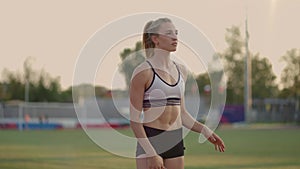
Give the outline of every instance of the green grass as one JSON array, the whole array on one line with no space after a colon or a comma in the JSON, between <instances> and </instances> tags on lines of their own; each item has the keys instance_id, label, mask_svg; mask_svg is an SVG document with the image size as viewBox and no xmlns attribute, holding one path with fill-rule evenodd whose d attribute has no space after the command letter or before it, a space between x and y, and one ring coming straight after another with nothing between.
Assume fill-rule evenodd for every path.
<instances>
[{"instance_id":1,"label":"green grass","mask_svg":"<svg viewBox=\"0 0 300 169\"><path fill-rule=\"evenodd\" d=\"M22 132L16 131L0 130L0 169L7 169L80 169L130 169L135 168L135 163L134 159L120 157L109 153L105 151L92 142L82 130L39 131L26 131ZM185 145L186 149L185 162L186 169L286 169L296 169L300 168L300 129L287 130L289 129L273 130L227 129L216 131L225 141L227 148L226 153L219 153L214 151L214 147L208 143L200 144L197 142L199 134L191 133L185 138ZM127 135L131 135L130 131L126 130L120 131Z\"/></svg>"}]
</instances>

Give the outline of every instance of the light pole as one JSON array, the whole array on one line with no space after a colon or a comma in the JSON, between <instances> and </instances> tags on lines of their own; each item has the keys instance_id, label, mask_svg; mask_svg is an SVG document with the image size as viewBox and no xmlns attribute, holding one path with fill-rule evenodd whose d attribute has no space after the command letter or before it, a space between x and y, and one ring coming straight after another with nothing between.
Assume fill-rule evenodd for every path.
<instances>
[{"instance_id":1,"label":"light pole","mask_svg":"<svg viewBox=\"0 0 300 169\"><path fill-rule=\"evenodd\" d=\"M26 59L23 66L24 70L25 90L24 99L25 103L29 102L29 98L30 84L29 85L30 79L31 67L31 63L30 63L32 59L31 57L30 57Z\"/></svg>"},{"instance_id":2,"label":"light pole","mask_svg":"<svg viewBox=\"0 0 300 169\"><path fill-rule=\"evenodd\" d=\"M246 36L245 45L246 50L245 53L245 58L244 62L245 67L244 84L245 82L244 91L244 110L246 117L246 121L249 122L252 120L251 118L252 104L252 78L251 60L251 56L249 54L249 50L248 43L249 39L248 26L248 18L246 13L245 28L245 32Z\"/></svg>"}]
</instances>

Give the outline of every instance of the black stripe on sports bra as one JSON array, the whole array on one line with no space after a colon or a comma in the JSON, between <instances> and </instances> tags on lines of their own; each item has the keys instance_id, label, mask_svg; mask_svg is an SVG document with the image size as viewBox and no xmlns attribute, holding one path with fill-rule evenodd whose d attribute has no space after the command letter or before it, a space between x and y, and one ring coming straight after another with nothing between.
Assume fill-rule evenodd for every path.
<instances>
[{"instance_id":1,"label":"black stripe on sports bra","mask_svg":"<svg viewBox=\"0 0 300 169\"><path fill-rule=\"evenodd\" d=\"M174 97L174 98L158 99L154 99L150 101L151 100L143 100L143 108L159 107L164 106L173 106L180 105L181 103L181 99L179 98Z\"/></svg>"}]
</instances>

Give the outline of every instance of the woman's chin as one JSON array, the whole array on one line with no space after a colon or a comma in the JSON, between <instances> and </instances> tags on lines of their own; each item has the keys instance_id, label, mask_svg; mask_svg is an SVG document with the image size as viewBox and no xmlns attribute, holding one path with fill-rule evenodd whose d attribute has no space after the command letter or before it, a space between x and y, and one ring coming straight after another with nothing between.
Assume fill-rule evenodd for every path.
<instances>
[{"instance_id":1,"label":"woman's chin","mask_svg":"<svg viewBox=\"0 0 300 169\"><path fill-rule=\"evenodd\" d=\"M171 52L175 52L176 51L176 47L175 49L172 49Z\"/></svg>"}]
</instances>

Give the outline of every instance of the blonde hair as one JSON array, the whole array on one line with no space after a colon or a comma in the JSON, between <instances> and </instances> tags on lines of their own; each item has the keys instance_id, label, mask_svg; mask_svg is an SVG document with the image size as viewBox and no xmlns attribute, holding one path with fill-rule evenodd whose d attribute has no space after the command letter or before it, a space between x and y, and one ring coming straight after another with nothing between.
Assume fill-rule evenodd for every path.
<instances>
[{"instance_id":1,"label":"blonde hair","mask_svg":"<svg viewBox=\"0 0 300 169\"><path fill-rule=\"evenodd\" d=\"M155 45L151 38L151 36L158 36L158 30L161 24L164 23L169 22L173 23L172 22L169 18L158 18L157 20L151 21L150 21L145 25L143 33L143 37L142 42L143 40L143 46L145 50L146 56L148 58L152 56L153 56L154 53L153 48L155 48Z\"/></svg>"}]
</instances>

